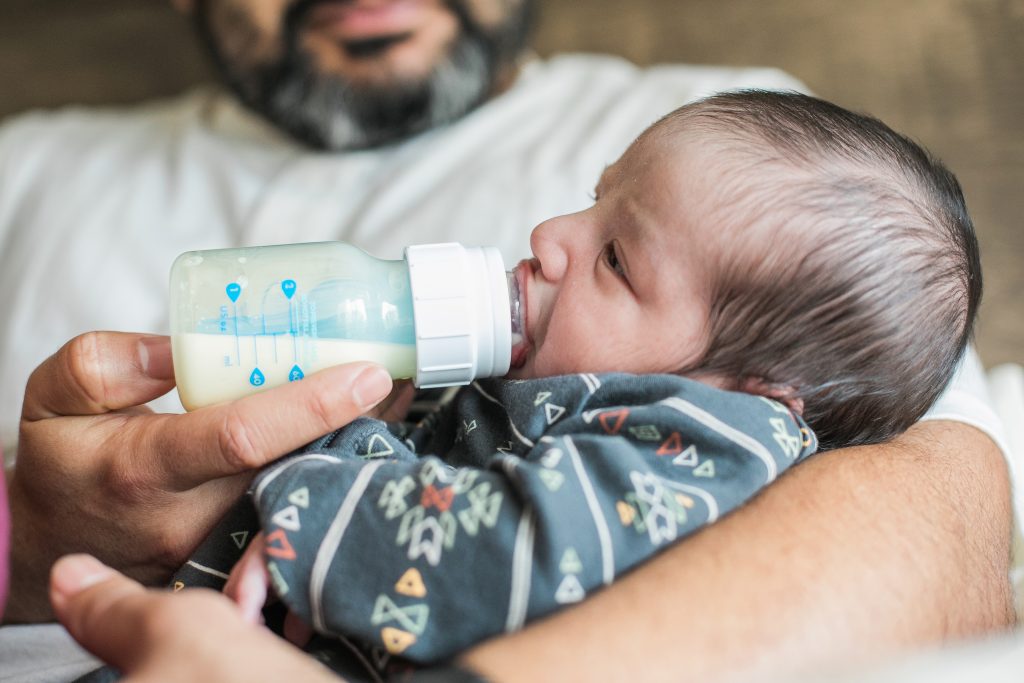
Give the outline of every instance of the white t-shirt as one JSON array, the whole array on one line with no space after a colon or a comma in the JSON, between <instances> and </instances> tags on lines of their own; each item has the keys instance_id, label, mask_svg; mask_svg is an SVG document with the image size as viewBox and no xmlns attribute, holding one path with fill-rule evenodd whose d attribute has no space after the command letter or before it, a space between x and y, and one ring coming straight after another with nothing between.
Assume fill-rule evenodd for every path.
<instances>
[{"instance_id":1,"label":"white t-shirt","mask_svg":"<svg viewBox=\"0 0 1024 683\"><path fill-rule=\"evenodd\" d=\"M541 220L585 208L598 177L651 122L686 102L717 91L746 87L805 90L802 84L778 70L671 65L642 69L612 57L569 55L528 64L512 89L458 122L386 148L360 152L316 153L300 147L219 90L200 90L166 102L119 110L76 109L24 115L0 127L0 292L0 427L0 443L13 445L25 385L31 370L72 336L91 329L167 332L167 273L176 254L194 249L304 241L344 240L382 258L398 258L406 244L446 241L499 246L508 264L528 255L528 234ZM977 425L1002 443L998 420L988 405L980 366L972 355L961 376L932 414ZM18 654L33 659L14 638L15 630L6 629L0 645L11 665ZM180 410L173 392L160 407ZM36 642L43 634L32 630L29 640Z\"/></svg>"},{"instance_id":2,"label":"white t-shirt","mask_svg":"<svg viewBox=\"0 0 1024 683\"><path fill-rule=\"evenodd\" d=\"M0 440L12 444L25 383L32 369L74 335L93 329L167 332L167 275L174 256L190 249L342 239L382 258L398 258L407 244L448 241L499 246L508 264L529 255L528 235L544 219L585 208L600 173L655 119L689 100L720 90L740 87L801 88L801 83L776 70L661 66L643 70L617 58L568 56L528 64L512 89L458 122L386 148L360 152L317 153L299 146L219 90L200 90L171 101L125 110L69 109L21 116L0 130L0 256L0 338ZM161 406L180 409L172 394Z\"/></svg>"}]
</instances>

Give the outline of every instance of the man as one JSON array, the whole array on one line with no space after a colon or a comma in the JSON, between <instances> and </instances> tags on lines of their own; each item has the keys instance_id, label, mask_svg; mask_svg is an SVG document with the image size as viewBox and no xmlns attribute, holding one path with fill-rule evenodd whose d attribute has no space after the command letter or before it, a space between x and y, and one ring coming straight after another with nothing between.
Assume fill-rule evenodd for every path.
<instances>
[{"instance_id":1,"label":"man","mask_svg":"<svg viewBox=\"0 0 1024 683\"><path fill-rule=\"evenodd\" d=\"M447 240L499 245L509 261L525 254L528 230L544 218L581 209L604 164L616 158L644 126L689 98L734 86L799 87L776 71L681 67L640 71L615 59L567 57L544 63L522 59L530 5L508 0L369 0L342 2L271 0L182 0L235 94L205 91L136 111L25 116L0 130L0 286L19 293L0 307L0 435L13 443L16 410L30 370L70 336L96 328L165 329L165 274L174 255L191 248L344 238L380 256L395 255L404 244ZM654 667L677 679L676 652L682 651L686 675L763 672L834 661L1002 627L1011 619L1006 575L1009 531L1006 473L994 442L971 426L935 420L882 447L825 454L780 482L749 506L579 606L520 634L490 643L466 656L469 664L496 675L561 669L568 655L558 642L568 632L607 655L574 664L582 678L590 665L604 678ZM346 421L374 400L347 401L351 368L288 388L288 410L274 412L262 398L180 416L146 415L137 406L172 388L164 338L93 335L77 338L39 369L27 391L11 486L15 545L9 620L34 621L50 618L43 577L60 554L85 550L153 585L163 581L246 484L246 471ZM958 385L941 415L996 430L983 402Z\"/></svg>"}]
</instances>

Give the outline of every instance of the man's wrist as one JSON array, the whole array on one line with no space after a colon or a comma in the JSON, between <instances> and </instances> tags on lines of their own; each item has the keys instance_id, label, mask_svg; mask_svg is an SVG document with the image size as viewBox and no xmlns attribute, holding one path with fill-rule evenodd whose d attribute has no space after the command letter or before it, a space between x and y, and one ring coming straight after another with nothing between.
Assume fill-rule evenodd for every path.
<instances>
[{"instance_id":1,"label":"man's wrist","mask_svg":"<svg viewBox=\"0 0 1024 683\"><path fill-rule=\"evenodd\" d=\"M43 557L40 551L46 535L36 529L19 486L14 468L8 468L7 473L10 524L9 586L7 603L3 613L3 624L34 623L54 620L49 602L46 588L50 562Z\"/></svg>"}]
</instances>

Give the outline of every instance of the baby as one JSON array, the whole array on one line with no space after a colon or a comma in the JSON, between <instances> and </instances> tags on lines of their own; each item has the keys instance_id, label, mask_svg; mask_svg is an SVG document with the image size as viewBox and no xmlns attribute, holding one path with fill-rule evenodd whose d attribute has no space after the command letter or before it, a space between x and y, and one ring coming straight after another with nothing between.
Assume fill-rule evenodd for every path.
<instances>
[{"instance_id":1,"label":"baby","mask_svg":"<svg viewBox=\"0 0 1024 683\"><path fill-rule=\"evenodd\" d=\"M982 291L978 248L957 180L921 148L878 121L804 95L748 91L715 96L680 108L648 129L599 179L592 208L544 222L531 235L533 258L518 265L529 347L505 380L477 381L415 428L363 418L263 470L251 490L264 535L237 567L229 591L256 615L270 581L283 603L318 633L376 647L377 664L395 654L420 663L441 660L493 634L516 629L601 587L671 543L741 505L784 470L816 450L884 441L917 421L944 388L966 346ZM222 558L205 546L177 579L184 585L213 566L229 567L237 552ZM240 533L232 520L213 533L217 543Z\"/></svg>"}]
</instances>

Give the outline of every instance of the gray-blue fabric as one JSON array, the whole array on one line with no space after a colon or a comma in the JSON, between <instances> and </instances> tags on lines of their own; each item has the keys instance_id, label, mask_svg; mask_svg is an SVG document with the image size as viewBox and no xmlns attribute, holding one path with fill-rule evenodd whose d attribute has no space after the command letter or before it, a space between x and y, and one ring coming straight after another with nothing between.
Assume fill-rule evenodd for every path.
<instances>
[{"instance_id":1,"label":"gray-blue fabric","mask_svg":"<svg viewBox=\"0 0 1024 683\"><path fill-rule=\"evenodd\" d=\"M520 380L482 380L460 390L452 401L415 427L362 418L265 469L254 483L253 495L267 543L267 561L275 588L287 607L325 634L345 635L386 653L422 663L441 661L487 637L517 628L585 597L671 544L743 504L788 467L814 452L817 442L804 422L779 403L747 394L723 391L678 376L607 374Z\"/></svg>"}]
</instances>

